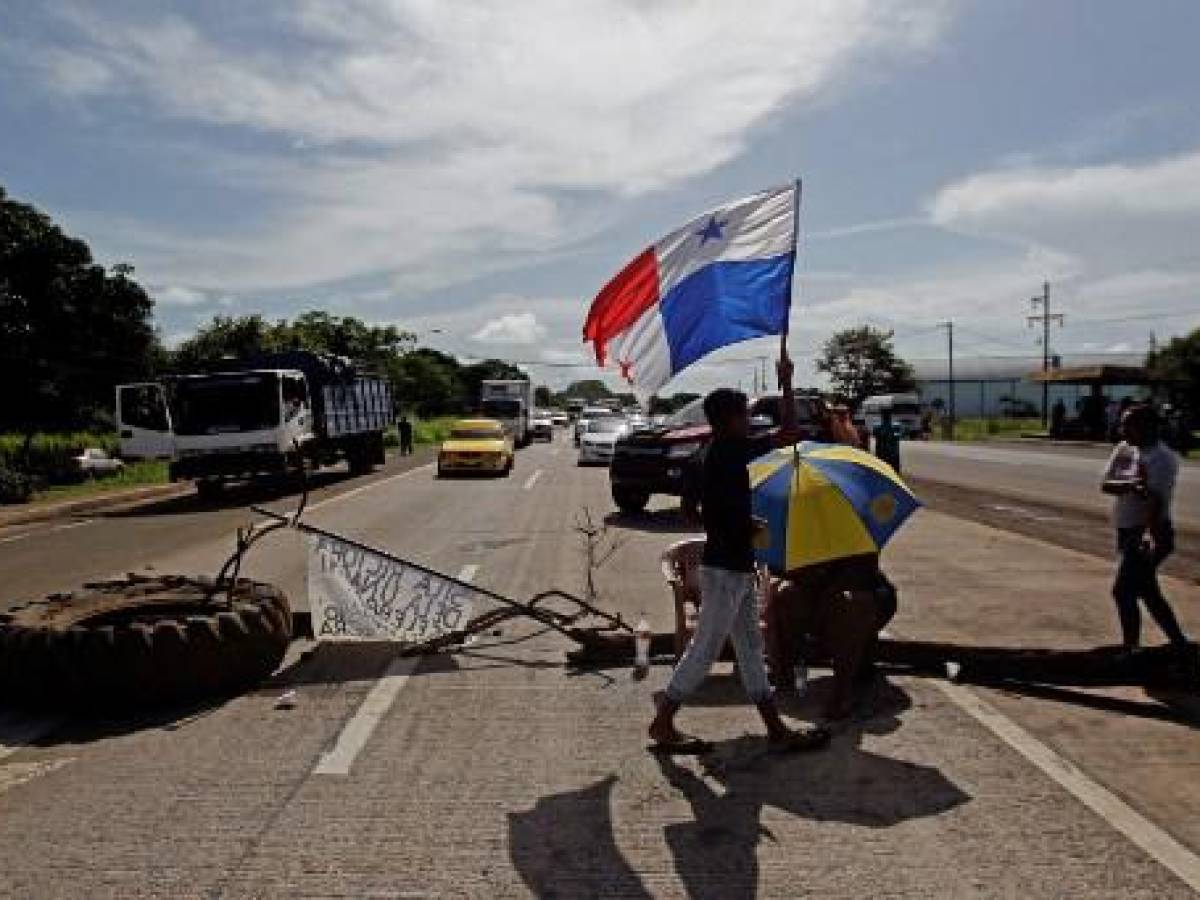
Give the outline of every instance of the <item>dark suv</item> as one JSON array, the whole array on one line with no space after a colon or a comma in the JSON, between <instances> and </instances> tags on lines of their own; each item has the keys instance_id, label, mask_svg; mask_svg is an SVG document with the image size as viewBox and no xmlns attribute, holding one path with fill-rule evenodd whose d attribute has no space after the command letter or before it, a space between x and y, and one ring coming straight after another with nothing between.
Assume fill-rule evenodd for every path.
<instances>
[{"instance_id":1,"label":"dark suv","mask_svg":"<svg viewBox=\"0 0 1200 900\"><path fill-rule=\"evenodd\" d=\"M617 441L610 469L610 482L613 499L623 513L642 512L653 494L667 494L683 498L687 504L695 480L694 475L711 436L702 408L703 401L698 399L672 414L661 427L633 432ZM803 439L827 440L827 406L818 396L798 396L796 400L798 425ZM752 400L750 408L754 428L759 431L779 425L781 396L766 395Z\"/></svg>"}]
</instances>

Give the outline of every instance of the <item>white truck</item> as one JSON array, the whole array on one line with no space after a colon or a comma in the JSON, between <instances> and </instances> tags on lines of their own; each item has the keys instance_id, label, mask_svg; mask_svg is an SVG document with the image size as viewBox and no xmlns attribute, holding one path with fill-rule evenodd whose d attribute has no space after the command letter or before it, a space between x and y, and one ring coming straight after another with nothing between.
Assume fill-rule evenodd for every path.
<instances>
[{"instance_id":1,"label":"white truck","mask_svg":"<svg viewBox=\"0 0 1200 900\"><path fill-rule=\"evenodd\" d=\"M155 382L117 386L116 411L123 458L169 458L171 480L192 480L201 495L217 494L225 482L294 471L302 464L313 468L345 459L353 473L361 474L384 462L384 432L394 419L390 388L384 380L360 374L346 358L303 351L287 351L225 366L215 373L177 375Z\"/></svg>"},{"instance_id":2,"label":"white truck","mask_svg":"<svg viewBox=\"0 0 1200 900\"><path fill-rule=\"evenodd\" d=\"M481 384L481 412L483 416L502 422L512 436L515 448L527 446L531 442L530 419L533 402L533 386L529 380L516 379L512 380L484 380Z\"/></svg>"}]
</instances>

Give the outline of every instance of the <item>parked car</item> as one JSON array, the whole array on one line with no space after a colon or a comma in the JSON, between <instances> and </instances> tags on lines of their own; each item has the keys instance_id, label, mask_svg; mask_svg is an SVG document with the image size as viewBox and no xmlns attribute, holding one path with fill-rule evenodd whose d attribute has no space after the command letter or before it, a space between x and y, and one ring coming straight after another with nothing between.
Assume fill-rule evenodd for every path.
<instances>
[{"instance_id":1,"label":"parked car","mask_svg":"<svg viewBox=\"0 0 1200 900\"><path fill-rule=\"evenodd\" d=\"M105 450L98 448L87 448L73 458L81 474L91 477L104 474L111 474L122 470L125 464L122 460L109 455Z\"/></svg>"},{"instance_id":2,"label":"parked car","mask_svg":"<svg viewBox=\"0 0 1200 900\"><path fill-rule=\"evenodd\" d=\"M677 410L658 427L626 434L615 445L610 471L610 487L613 499L623 513L641 512L654 494L667 494L684 498L685 503L691 503L698 468L704 450L711 439L711 432L703 412L701 398ZM803 439L828 440L828 410L823 400L815 396L797 396L796 401L797 422ZM765 395L750 402L753 429L759 433L779 425L781 396Z\"/></svg>"},{"instance_id":3,"label":"parked car","mask_svg":"<svg viewBox=\"0 0 1200 900\"><path fill-rule=\"evenodd\" d=\"M546 411L538 410L534 414L530 421L530 435L532 440L536 440L553 441L553 421L550 413Z\"/></svg>"},{"instance_id":4,"label":"parked car","mask_svg":"<svg viewBox=\"0 0 1200 900\"><path fill-rule=\"evenodd\" d=\"M628 432L628 424L624 419L613 416L595 418L589 421L581 437L578 461L579 465L598 464L607 465L612 459L617 441Z\"/></svg>"},{"instance_id":5,"label":"parked car","mask_svg":"<svg viewBox=\"0 0 1200 900\"><path fill-rule=\"evenodd\" d=\"M514 464L514 440L510 431L499 420L485 419L466 419L455 422L448 437L442 444L439 450L437 465L437 476L442 477L453 473L470 472L508 475Z\"/></svg>"}]
</instances>

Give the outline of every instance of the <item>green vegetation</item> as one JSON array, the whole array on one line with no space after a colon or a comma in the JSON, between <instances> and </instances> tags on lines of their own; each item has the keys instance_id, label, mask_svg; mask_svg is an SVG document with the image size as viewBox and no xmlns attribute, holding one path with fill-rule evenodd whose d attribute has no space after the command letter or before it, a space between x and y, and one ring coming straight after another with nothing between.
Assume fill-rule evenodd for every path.
<instances>
[{"instance_id":1,"label":"green vegetation","mask_svg":"<svg viewBox=\"0 0 1200 900\"><path fill-rule=\"evenodd\" d=\"M453 424L460 417L446 416L423 420L419 419L413 419L414 431L414 445L432 445L439 444L446 439ZM385 432L385 445L391 449L399 446L398 430L393 426Z\"/></svg>"},{"instance_id":2,"label":"green vegetation","mask_svg":"<svg viewBox=\"0 0 1200 900\"><path fill-rule=\"evenodd\" d=\"M824 344L816 362L817 370L827 375L834 392L841 399L856 409L866 397L879 394L901 393L912 390L915 386L913 369L896 354L893 345L893 333L865 325L836 332Z\"/></svg>"},{"instance_id":3,"label":"green vegetation","mask_svg":"<svg viewBox=\"0 0 1200 900\"><path fill-rule=\"evenodd\" d=\"M168 483L168 464L163 460L143 460L128 463L123 470L117 473L85 479L74 483L50 485L35 492L35 499L55 501L73 499L137 487Z\"/></svg>"},{"instance_id":4,"label":"green vegetation","mask_svg":"<svg viewBox=\"0 0 1200 900\"><path fill-rule=\"evenodd\" d=\"M118 450L118 439L114 433L77 431L61 433L37 433L26 435L14 433L0 434L0 467L25 472L37 482L46 483L67 482L78 479L78 471L73 458L86 448L101 448L114 455Z\"/></svg>"},{"instance_id":5,"label":"green vegetation","mask_svg":"<svg viewBox=\"0 0 1200 900\"><path fill-rule=\"evenodd\" d=\"M975 441L998 437L1017 437L1023 434L1042 433L1040 418L961 418L956 421L954 431L954 439L961 441ZM934 437L941 437L936 424Z\"/></svg>"},{"instance_id":6,"label":"green vegetation","mask_svg":"<svg viewBox=\"0 0 1200 900\"><path fill-rule=\"evenodd\" d=\"M439 444L448 437L453 424L459 417L440 417L426 420L419 420L414 423L414 444Z\"/></svg>"}]
</instances>

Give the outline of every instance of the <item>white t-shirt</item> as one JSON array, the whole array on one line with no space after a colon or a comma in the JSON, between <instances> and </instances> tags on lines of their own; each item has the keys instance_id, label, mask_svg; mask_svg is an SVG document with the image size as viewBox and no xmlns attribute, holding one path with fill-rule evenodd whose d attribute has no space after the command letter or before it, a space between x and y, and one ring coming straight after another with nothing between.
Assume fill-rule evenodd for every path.
<instances>
[{"instance_id":1,"label":"white t-shirt","mask_svg":"<svg viewBox=\"0 0 1200 900\"><path fill-rule=\"evenodd\" d=\"M1158 497L1162 504L1164 514L1168 519L1179 467L1178 456L1169 448L1160 442L1149 448L1139 448L1122 441L1115 449L1108 463L1104 476L1105 480L1144 478L1149 493ZM1119 528L1132 528L1145 527L1149 522L1149 500L1137 493L1128 493L1116 496L1114 508L1114 524Z\"/></svg>"}]
</instances>

